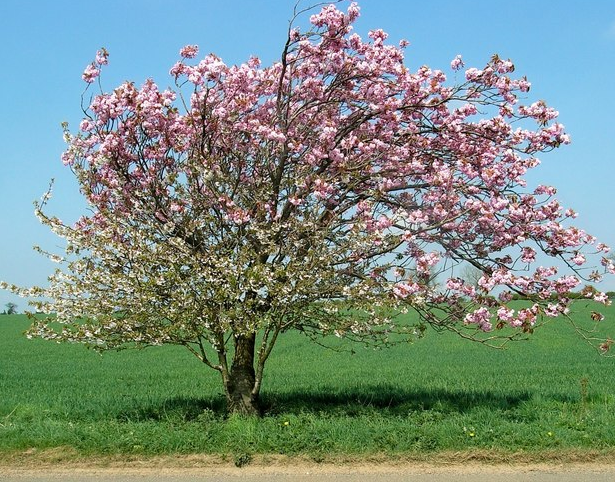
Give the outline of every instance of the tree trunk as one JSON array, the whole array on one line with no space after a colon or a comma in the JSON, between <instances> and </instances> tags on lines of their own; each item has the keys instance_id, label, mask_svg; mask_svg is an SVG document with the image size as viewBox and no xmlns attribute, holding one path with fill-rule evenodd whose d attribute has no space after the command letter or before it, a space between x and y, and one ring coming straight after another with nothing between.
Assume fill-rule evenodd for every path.
<instances>
[{"instance_id":1,"label":"tree trunk","mask_svg":"<svg viewBox=\"0 0 615 482\"><path fill-rule=\"evenodd\" d=\"M256 387L256 378L254 366L255 342L256 337L254 333L244 335L235 335L234 339L235 351L230 371L224 383L228 407L229 412L247 415L260 415L258 403L258 391Z\"/></svg>"}]
</instances>

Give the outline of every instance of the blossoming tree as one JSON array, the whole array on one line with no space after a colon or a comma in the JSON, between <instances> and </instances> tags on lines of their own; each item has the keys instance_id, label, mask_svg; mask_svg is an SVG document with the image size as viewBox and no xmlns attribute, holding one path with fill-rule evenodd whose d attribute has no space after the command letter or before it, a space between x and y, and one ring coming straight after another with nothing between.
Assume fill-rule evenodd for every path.
<instances>
[{"instance_id":1,"label":"blossoming tree","mask_svg":"<svg viewBox=\"0 0 615 482\"><path fill-rule=\"evenodd\" d=\"M530 82L513 76L514 64L495 55L483 69L465 69L460 56L450 64L458 83L449 85L444 72L423 66L414 72L404 64L404 43L388 45L386 32L374 29L365 40L351 30L360 9L352 3L346 12L329 5L310 18L311 30L303 32L291 24L280 61L264 68L256 57L239 66L227 66L213 54L195 62L197 46L186 46L170 72L175 81L175 90L160 90L151 79L139 88L130 82L92 96L77 134L65 132L68 148L62 159L73 171L92 212L71 226L43 212L47 197L35 208L41 220L66 241L66 254L51 257L61 264L45 288L10 288L23 295L37 298L36 309L54 316L36 321L28 333L48 339L89 343L101 349L164 344L182 345L220 374L230 411L256 414L264 367L278 337L293 328L313 337L332 334L360 341L385 344L418 335L426 324L481 341L504 342L530 331L542 316L555 317L569 310L566 294L584 279L598 280L603 272L615 272L612 261L602 257L602 269L589 269L587 256L609 250L582 230L567 225L574 213L561 207L551 186L526 187L524 173L540 163L536 156L570 142L554 110L541 101L525 102ZM82 75L92 85L109 58L104 49ZM482 271L477 288L459 276L468 264ZM506 304L515 292L533 301L519 310ZM537 252L561 260L552 267L536 266ZM399 315L410 310L418 314L415 326ZM605 294L591 292L596 300L606 302Z\"/></svg>"}]
</instances>

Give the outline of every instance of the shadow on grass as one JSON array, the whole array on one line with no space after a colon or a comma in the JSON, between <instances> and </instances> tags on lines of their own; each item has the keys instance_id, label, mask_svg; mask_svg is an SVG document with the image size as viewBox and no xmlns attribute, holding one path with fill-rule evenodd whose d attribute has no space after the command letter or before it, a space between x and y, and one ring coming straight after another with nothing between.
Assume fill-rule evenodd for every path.
<instances>
[{"instance_id":1,"label":"shadow on grass","mask_svg":"<svg viewBox=\"0 0 615 482\"><path fill-rule=\"evenodd\" d=\"M202 398L195 398L177 397L166 400L159 404L154 404L146 406L137 406L132 409L128 409L121 412L117 415L117 419L122 422L161 421L173 421L188 422L201 419L221 417L225 415L226 411L225 399L221 396L220 397Z\"/></svg>"},{"instance_id":2,"label":"shadow on grass","mask_svg":"<svg viewBox=\"0 0 615 482\"><path fill-rule=\"evenodd\" d=\"M525 391L509 393L434 390L405 390L389 385L376 385L340 391L337 389L313 391L266 392L260 397L264 416L271 415L310 413L326 416L358 416L378 413L385 416L407 415L412 412L431 411L442 413L463 413L479 407L484 407L496 411L512 410L532 398L532 393ZM224 397L220 396L208 398L174 398L166 400L162 404L140 407L121 413L117 419L124 420L172 420L193 421L201 419L225 417L226 413Z\"/></svg>"},{"instance_id":3,"label":"shadow on grass","mask_svg":"<svg viewBox=\"0 0 615 482\"><path fill-rule=\"evenodd\" d=\"M329 391L307 392L296 391L278 394L268 393L262 397L262 404L266 413L274 414L310 412L346 416L356 416L376 411L391 415L406 415L411 412L434 410L443 413L462 413L478 407L486 407L496 410L509 410L532 398L532 394L526 391L505 394L492 392L479 392L452 390L406 390L390 385L375 385L342 392L333 390Z\"/></svg>"}]
</instances>

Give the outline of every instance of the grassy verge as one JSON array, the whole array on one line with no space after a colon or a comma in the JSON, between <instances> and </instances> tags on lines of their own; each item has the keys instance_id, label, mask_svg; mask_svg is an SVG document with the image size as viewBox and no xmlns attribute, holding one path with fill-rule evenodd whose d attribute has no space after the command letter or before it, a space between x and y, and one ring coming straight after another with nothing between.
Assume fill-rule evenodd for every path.
<instances>
[{"instance_id":1,"label":"grassy verge","mask_svg":"<svg viewBox=\"0 0 615 482\"><path fill-rule=\"evenodd\" d=\"M323 459L304 454L291 456L274 454L251 454L248 462L250 467L263 470L280 471L300 469L304 474L306 469L363 468L370 472L378 472L379 468L387 469L408 467L417 468L458 468L462 470L474 466L501 466L522 468L526 466L530 468L560 466L596 467L605 468L614 466L615 450L547 450L531 452L513 452L496 450L450 451L438 452L391 454L360 454L330 455ZM171 454L167 455L123 454L105 455L80 453L69 447L60 447L53 449L38 450L33 449L23 452L0 452L0 468L24 470L32 469L37 471L43 468L66 470L79 469L109 469L186 470L202 468L213 469L228 469L236 465L240 467L237 454Z\"/></svg>"},{"instance_id":2,"label":"grassy verge","mask_svg":"<svg viewBox=\"0 0 615 482\"><path fill-rule=\"evenodd\" d=\"M532 458L557 458L557 454L591 459L615 453L615 360L601 357L575 335L566 320L555 320L537 333L530 342L515 344L502 352L466 342L451 335L431 333L415 344L381 351L359 349L355 355L323 350L297 334L285 335L269 361L263 398L268 413L261 420L225 416L217 374L198 363L188 352L173 346L100 355L80 347L26 339L21 334L29 324L23 316L4 316L0 318L0 461L55 453L76 460L82 457L152 457L162 455L208 454L242 464L263 456L307 457L314 461L372 457L418 459L436 454L461 453L469 457L490 454L498 459L520 454ZM584 321L595 307L583 304L575 316ZM604 327L613 325L615 309L608 309Z\"/></svg>"}]
</instances>

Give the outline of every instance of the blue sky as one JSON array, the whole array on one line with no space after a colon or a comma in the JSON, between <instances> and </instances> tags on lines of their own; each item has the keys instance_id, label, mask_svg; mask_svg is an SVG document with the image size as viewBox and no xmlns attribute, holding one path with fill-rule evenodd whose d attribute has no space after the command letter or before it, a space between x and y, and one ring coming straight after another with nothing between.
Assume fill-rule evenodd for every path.
<instances>
[{"instance_id":1,"label":"blue sky","mask_svg":"<svg viewBox=\"0 0 615 482\"><path fill-rule=\"evenodd\" d=\"M103 85L110 90L125 79L140 83L151 76L162 88L173 84L168 72L184 44L199 44L202 55L213 51L229 64L241 63L251 55L258 55L266 65L278 59L295 0L212 1L208 0L109 0L98 2L59 0L1 0L0 5L0 91L3 95L0 122L0 226L0 279L23 285L43 283L54 266L30 249L35 243L50 249L61 244L33 216L32 201L43 195L51 178L56 178L55 193L48 210L67 221L76 219L84 207L70 172L59 160L64 147L60 123L67 120L75 130L81 118L80 97L84 87L80 74L102 45L110 51L110 64L103 74ZM425 64L448 71L454 55L462 54L467 67L482 67L494 52L515 62L518 75L527 75L532 84L530 100L542 99L560 111L560 116L574 143L542 158L544 164L529 177L530 182L556 185L561 203L580 212L576 224L615 248L615 123L612 118L615 111L615 2L607 0L586 2L575 1L519 0L508 2L457 0L422 1L360 0L362 14L355 31L364 36L372 27L387 30L393 43L405 37L411 43L406 52L407 65L413 70ZM0 310L9 301L15 301L23 311L27 304L6 292L0 292ZM615 289L613 280L604 289Z\"/></svg>"}]
</instances>

